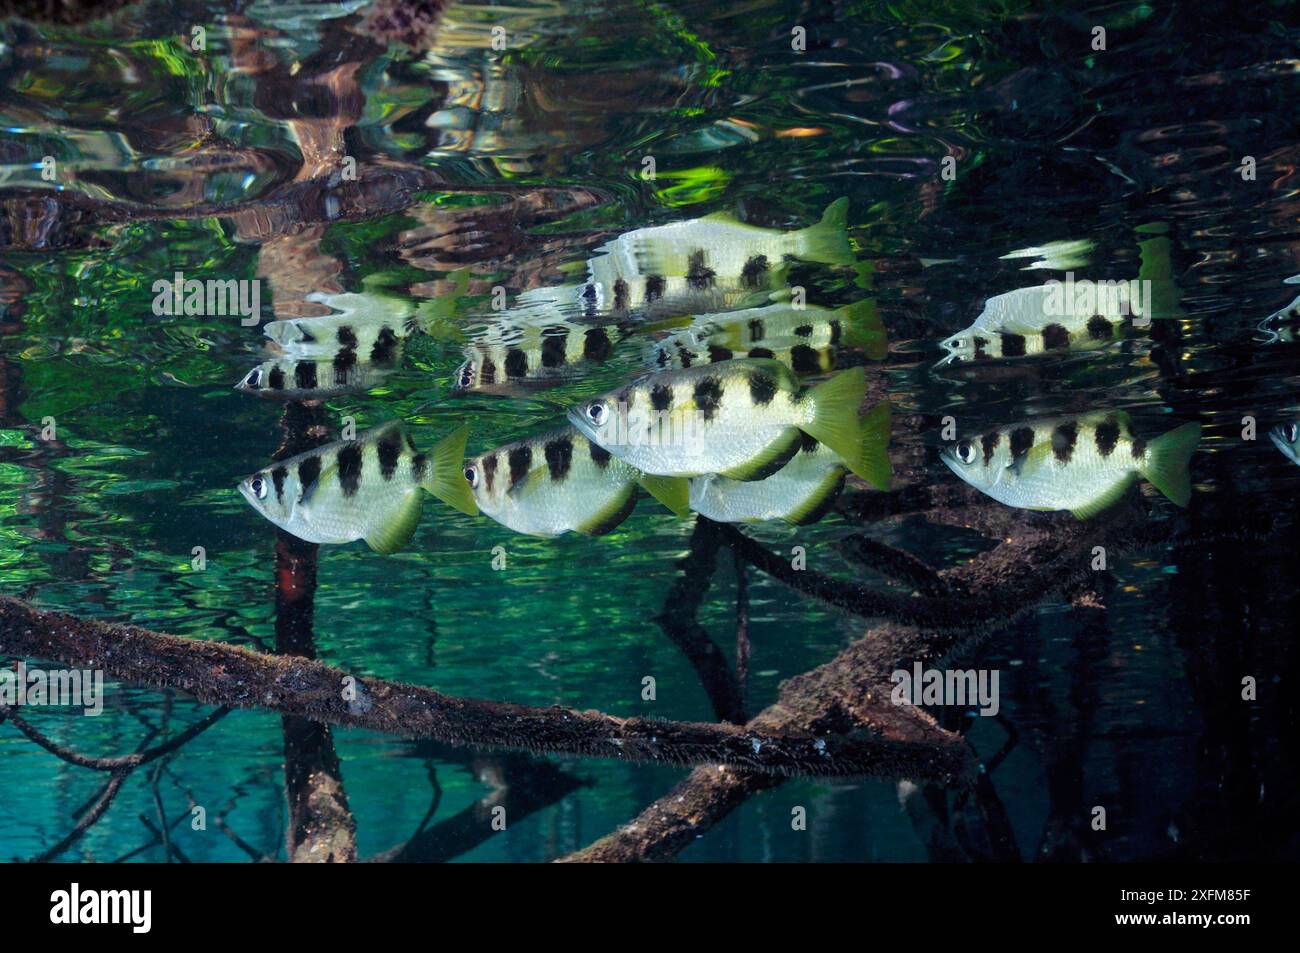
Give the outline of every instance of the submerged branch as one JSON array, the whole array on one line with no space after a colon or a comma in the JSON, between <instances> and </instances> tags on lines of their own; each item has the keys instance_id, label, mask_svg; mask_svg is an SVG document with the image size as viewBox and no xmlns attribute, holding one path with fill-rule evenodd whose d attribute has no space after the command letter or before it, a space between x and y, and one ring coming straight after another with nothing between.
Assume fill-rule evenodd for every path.
<instances>
[{"instance_id":1,"label":"submerged branch","mask_svg":"<svg viewBox=\"0 0 1300 953\"><path fill-rule=\"evenodd\" d=\"M268 710L333 724L355 726L413 738L432 738L452 743L639 761L660 761L684 764L723 763L767 773L810 775L871 775L895 773L945 780L963 769L952 757L937 759L929 744L886 735L864 738L776 733L739 726L615 717L559 707L542 708L449 696L424 687L356 676L309 659L263 655L219 642L180 638L128 625L110 624L37 609L11 597L0 597L0 652L56 660L69 665L100 668L113 678L148 686L180 689L207 703Z\"/></svg>"}]
</instances>

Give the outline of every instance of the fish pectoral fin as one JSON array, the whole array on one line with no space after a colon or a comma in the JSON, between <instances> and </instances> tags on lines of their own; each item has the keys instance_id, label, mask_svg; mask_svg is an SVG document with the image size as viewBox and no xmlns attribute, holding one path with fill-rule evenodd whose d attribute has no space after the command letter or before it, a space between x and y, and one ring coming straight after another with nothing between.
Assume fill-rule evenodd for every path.
<instances>
[{"instance_id":1,"label":"fish pectoral fin","mask_svg":"<svg viewBox=\"0 0 1300 953\"><path fill-rule=\"evenodd\" d=\"M407 498L391 518L382 525L377 527L364 537L366 542L373 551L383 554L391 554L404 548L410 541L418 525L422 511L423 499L422 494L417 491L408 494Z\"/></svg>"},{"instance_id":2,"label":"fish pectoral fin","mask_svg":"<svg viewBox=\"0 0 1300 953\"><path fill-rule=\"evenodd\" d=\"M310 504L318 488L323 485L325 480L329 478L337 478L337 464L332 464L322 470L312 482L303 489L297 504L299 508L304 509Z\"/></svg>"},{"instance_id":3,"label":"fish pectoral fin","mask_svg":"<svg viewBox=\"0 0 1300 953\"><path fill-rule=\"evenodd\" d=\"M575 531L587 536L599 536L610 532L618 526L631 514L636 502L636 484L629 482L624 490L609 503L574 527Z\"/></svg>"},{"instance_id":4,"label":"fish pectoral fin","mask_svg":"<svg viewBox=\"0 0 1300 953\"><path fill-rule=\"evenodd\" d=\"M1042 442L1031 447L1027 453L1016 461L1008 465L1007 469L1011 470L1019 479L1025 479L1033 473L1050 458L1052 452L1051 443Z\"/></svg>"},{"instance_id":5,"label":"fish pectoral fin","mask_svg":"<svg viewBox=\"0 0 1300 953\"><path fill-rule=\"evenodd\" d=\"M690 511L689 501L690 487L688 479L683 477L660 476L642 473L639 479L640 484L648 493L678 516L686 516Z\"/></svg>"},{"instance_id":6,"label":"fish pectoral fin","mask_svg":"<svg viewBox=\"0 0 1300 953\"><path fill-rule=\"evenodd\" d=\"M506 491L506 495L514 500L521 501L527 499L531 493L542 486L545 479L544 475L548 468L546 463L541 463L528 471Z\"/></svg>"},{"instance_id":7,"label":"fish pectoral fin","mask_svg":"<svg viewBox=\"0 0 1300 953\"><path fill-rule=\"evenodd\" d=\"M1124 479L1115 484L1093 500L1076 508L1071 508L1071 512L1078 520L1087 520L1097 515L1112 506L1120 500L1136 480L1136 473L1131 473Z\"/></svg>"}]
</instances>

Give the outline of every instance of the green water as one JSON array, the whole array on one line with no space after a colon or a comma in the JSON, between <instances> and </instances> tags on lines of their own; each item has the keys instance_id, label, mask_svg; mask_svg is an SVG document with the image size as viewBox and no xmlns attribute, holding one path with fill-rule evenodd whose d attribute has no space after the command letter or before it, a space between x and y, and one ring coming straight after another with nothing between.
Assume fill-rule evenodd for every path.
<instances>
[{"instance_id":1,"label":"green water","mask_svg":"<svg viewBox=\"0 0 1300 953\"><path fill-rule=\"evenodd\" d=\"M638 374L648 336L630 336L607 362L554 387L513 394L451 394L467 333L492 320L491 296L579 280L594 249L627 230L729 211L754 225L801 229L845 195L856 268L798 266L792 278L826 307L874 299L892 348L870 371L895 408L894 465L905 483L957 482L935 453L945 414L982 427L1053 413L1125 408L1153 434L1184 418L1205 424L1196 500L1240 492L1252 507L1292 509L1300 471L1269 445L1239 439L1243 413L1268 429L1295 403L1296 344L1259 342L1255 324L1295 296L1283 280L1300 271L1296 207L1296 16L1290 4L1262 4L1248 20L1213 4L1162 5L637 3L450 5L423 36L385 37L365 4L143 4L83 27L0 23L0 537L0 591L52 609L267 650L274 646L274 530L234 489L280 446L283 406L233 389L262 356L262 334L233 316L155 316L152 284L173 275L262 280L265 319L306 313L308 293L372 290L429 309L466 269L471 284L438 334L415 335L381 386L326 401L328 420L365 427L401 417L422 450L460 422L471 424L471 454L560 425L567 408ZM1282 542L1252 551L1148 552L1115 566L1101 623L1054 602L992 639L970 663L1003 672L1002 719L956 718L983 759L1016 740L991 777L1022 858L1294 855L1294 707L1275 698L1242 716L1224 700L1243 671L1283 691L1294 684L1295 551ZM318 658L348 671L426 685L454 695L672 719L713 720L713 709L694 669L657 623L693 525L643 498L630 518L604 538L532 539L430 500L411 546L386 557L358 543L321 548L314 620ZM489 796L494 772L540 793L527 813L455 854L470 861L547 860L585 846L670 789L684 768L549 758L579 786L554 799L541 793L554 770L347 728L334 733L362 857L399 845L421 822L438 786L437 824ZM161 765L134 773L106 815L59 860L169 859L149 831L161 806L187 859L245 861L250 855L217 828L190 830L190 797L258 853L284 859L283 735L277 714L237 710ZM1008 252L1081 239L1092 243L1071 267L1094 278L1155 277L1173 336L993 372L935 371L939 340L971 323L986 297L1058 276ZM752 799L683 854L683 860L924 860L933 855L887 781L792 781ZM750 571L750 712L772 703L781 681L829 660L869 624ZM0 857L29 858L57 843L103 778L62 762L0 725ZM187 698L110 682L101 718L48 709L28 716L46 733L87 754L127 753L152 729L174 732L207 712ZM775 550L804 546L816 571L852 580L863 572L832 544L863 527L834 512L815 526L747 529ZM942 568L988 547L978 535L911 517L869 529ZM736 572L725 549L697 619L730 657L735 640ZM1119 805L1111 838L1090 838L1086 813L1095 802ZM353 157L363 186L339 181L341 157ZM791 807L808 808L809 830L791 830ZM1108 28L1108 50L1090 48L1092 26ZM190 49L193 25L206 27L206 49ZM42 179L42 157L55 157L59 179ZM793 27L806 28L806 50L791 50Z\"/></svg>"}]
</instances>

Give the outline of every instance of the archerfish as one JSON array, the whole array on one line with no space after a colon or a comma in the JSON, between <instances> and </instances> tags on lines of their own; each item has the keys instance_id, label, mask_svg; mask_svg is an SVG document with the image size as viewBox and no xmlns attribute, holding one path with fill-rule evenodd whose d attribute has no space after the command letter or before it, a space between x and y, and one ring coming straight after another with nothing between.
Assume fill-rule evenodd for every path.
<instances>
[{"instance_id":1,"label":"archerfish","mask_svg":"<svg viewBox=\"0 0 1300 953\"><path fill-rule=\"evenodd\" d=\"M790 369L774 360L742 359L647 375L619 391L586 401L568 411L569 420L590 439L638 469L654 475L690 477L716 473L737 480L759 480L780 470L798 451L802 432L826 444L857 474L882 489L888 486L890 467L887 452L888 430L875 418L859 419L858 412L867 391L864 368L847 370L811 387L803 387Z\"/></svg>"},{"instance_id":2,"label":"archerfish","mask_svg":"<svg viewBox=\"0 0 1300 953\"><path fill-rule=\"evenodd\" d=\"M595 297L609 310L632 309L670 296L706 292L714 288L759 290L780 285L785 258L831 265L849 265L855 261L846 230L847 197L832 202L818 223L800 230L783 231L744 224L726 212L627 232L600 247L588 263L587 293Z\"/></svg>"},{"instance_id":3,"label":"archerfish","mask_svg":"<svg viewBox=\"0 0 1300 953\"><path fill-rule=\"evenodd\" d=\"M973 325L939 342L948 353L937 366L954 363L1030 356L1104 347L1121 338L1126 327L1142 316L1144 304L1135 290L1136 283L1122 281L1111 284L1098 284L1091 295L1073 294L1067 284L1045 285L1015 290L989 298Z\"/></svg>"},{"instance_id":4,"label":"archerfish","mask_svg":"<svg viewBox=\"0 0 1300 953\"><path fill-rule=\"evenodd\" d=\"M563 322L555 322L544 326L495 327L482 333L464 348L466 360L457 371L453 388L454 392L510 392L520 384L539 385L561 382L578 374L581 364L601 364L610 357L624 333L618 326L592 326Z\"/></svg>"},{"instance_id":5,"label":"archerfish","mask_svg":"<svg viewBox=\"0 0 1300 953\"><path fill-rule=\"evenodd\" d=\"M406 339L419 328L414 309L406 300L364 293L326 294L317 292L307 296L307 300L325 304L335 312L324 316L295 318L270 322L263 326L264 335L294 357L325 353L330 357L342 350L350 349L357 354L359 360L377 360L397 342Z\"/></svg>"},{"instance_id":6,"label":"archerfish","mask_svg":"<svg viewBox=\"0 0 1300 953\"><path fill-rule=\"evenodd\" d=\"M942 451L942 460L958 476L992 498L1010 506L1039 510L1069 510L1079 519L1088 519L1116 503L1140 475L1179 507L1190 502L1189 461L1201 438L1201 424L1188 422L1148 442L1132 434L1128 415L1120 410L1062 418L1031 421L962 440Z\"/></svg>"},{"instance_id":7,"label":"archerfish","mask_svg":"<svg viewBox=\"0 0 1300 953\"><path fill-rule=\"evenodd\" d=\"M241 481L239 491L257 511L277 526L306 541L321 544L340 544L363 538L375 552L392 553L407 545L418 524L426 491L463 513L477 514L475 500L461 472L468 429L463 426L442 439L427 453L420 453L399 421L363 433L354 439L334 442L272 465Z\"/></svg>"},{"instance_id":8,"label":"archerfish","mask_svg":"<svg viewBox=\"0 0 1300 953\"><path fill-rule=\"evenodd\" d=\"M1289 459L1294 463L1300 464L1300 423L1295 419L1273 427L1269 432L1269 437L1276 447Z\"/></svg>"},{"instance_id":9,"label":"archerfish","mask_svg":"<svg viewBox=\"0 0 1300 953\"><path fill-rule=\"evenodd\" d=\"M394 341L394 349L386 351L381 362L358 361L356 352L350 349L340 350L331 357L281 357L268 360L259 364L241 378L235 389L265 397L292 400L319 400L343 394L365 391L379 385L396 368L401 355L400 344Z\"/></svg>"},{"instance_id":10,"label":"archerfish","mask_svg":"<svg viewBox=\"0 0 1300 953\"><path fill-rule=\"evenodd\" d=\"M467 462L463 472L481 512L518 533L551 538L571 531L594 537L609 532L623 522L635 507L638 484L680 516L688 512L688 489L685 479L653 476L642 473L590 441L572 426L499 447Z\"/></svg>"},{"instance_id":11,"label":"archerfish","mask_svg":"<svg viewBox=\"0 0 1300 953\"><path fill-rule=\"evenodd\" d=\"M844 485L848 470L839 456L808 435L801 433L799 450L791 460L777 472L760 481L738 481L714 474L690 479L689 503L692 510L709 519L727 523L752 523L780 520L797 525L816 523L828 512ZM881 402L867 416L879 415L884 417L883 427L888 428L889 404Z\"/></svg>"},{"instance_id":12,"label":"archerfish","mask_svg":"<svg viewBox=\"0 0 1300 953\"><path fill-rule=\"evenodd\" d=\"M880 360L887 350L886 334L873 301L866 300L833 310L812 306L797 309L788 304L774 304L758 308L697 316L690 326L655 343L648 360L657 368L670 369L739 358L775 359L801 375L824 374L834 369L839 360L837 352L842 349L860 352L869 359Z\"/></svg>"}]
</instances>

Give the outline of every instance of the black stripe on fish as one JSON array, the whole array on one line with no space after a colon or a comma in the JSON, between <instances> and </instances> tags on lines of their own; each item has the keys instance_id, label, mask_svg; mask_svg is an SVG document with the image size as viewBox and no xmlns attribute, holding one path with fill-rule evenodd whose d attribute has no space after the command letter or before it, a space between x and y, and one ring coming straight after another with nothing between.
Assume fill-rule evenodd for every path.
<instances>
[{"instance_id":1,"label":"black stripe on fish","mask_svg":"<svg viewBox=\"0 0 1300 953\"><path fill-rule=\"evenodd\" d=\"M813 327L810 325L802 325L797 327L794 332L796 336L803 337L809 337L813 332Z\"/></svg>"},{"instance_id":2,"label":"black stripe on fish","mask_svg":"<svg viewBox=\"0 0 1300 953\"><path fill-rule=\"evenodd\" d=\"M732 359L734 355L730 349L716 345L710 345L708 348L708 354L710 362L715 363Z\"/></svg>"},{"instance_id":3,"label":"black stripe on fish","mask_svg":"<svg viewBox=\"0 0 1300 953\"><path fill-rule=\"evenodd\" d=\"M804 344L798 344L790 352L792 369L797 373L802 374L815 373L821 369L820 356L814 348Z\"/></svg>"},{"instance_id":4,"label":"black stripe on fish","mask_svg":"<svg viewBox=\"0 0 1300 953\"><path fill-rule=\"evenodd\" d=\"M584 339L583 355L586 359L598 362L606 360L612 352L612 342L604 328L592 328L587 330Z\"/></svg>"},{"instance_id":5,"label":"black stripe on fish","mask_svg":"<svg viewBox=\"0 0 1300 953\"><path fill-rule=\"evenodd\" d=\"M759 319L753 319L748 322L748 327L750 334L751 343L762 339L765 335L765 327L763 321Z\"/></svg>"},{"instance_id":6,"label":"black stripe on fish","mask_svg":"<svg viewBox=\"0 0 1300 953\"><path fill-rule=\"evenodd\" d=\"M830 332L830 344L835 345L839 343L842 333L842 326L840 320L833 320L829 322Z\"/></svg>"},{"instance_id":7,"label":"black stripe on fish","mask_svg":"<svg viewBox=\"0 0 1300 953\"><path fill-rule=\"evenodd\" d=\"M1052 323L1044 327L1042 333L1045 350L1059 350L1068 348L1070 337L1069 331L1062 324Z\"/></svg>"},{"instance_id":8,"label":"black stripe on fish","mask_svg":"<svg viewBox=\"0 0 1300 953\"><path fill-rule=\"evenodd\" d=\"M1104 458L1109 456L1114 450L1120 435L1120 430L1115 417L1108 417L1104 422L1097 426L1095 433L1095 441L1098 452Z\"/></svg>"},{"instance_id":9,"label":"black stripe on fish","mask_svg":"<svg viewBox=\"0 0 1300 953\"><path fill-rule=\"evenodd\" d=\"M565 327L543 329L542 336L541 363L544 368L555 368L562 367L566 361L566 347L568 331Z\"/></svg>"},{"instance_id":10,"label":"black stripe on fish","mask_svg":"<svg viewBox=\"0 0 1300 953\"><path fill-rule=\"evenodd\" d=\"M661 384L657 384L652 388L650 396L652 407L657 411L666 411L671 407L673 398L673 392L670 386Z\"/></svg>"},{"instance_id":11,"label":"black stripe on fish","mask_svg":"<svg viewBox=\"0 0 1300 953\"><path fill-rule=\"evenodd\" d=\"M611 458L611 454L606 450L594 442L588 442L591 460L600 468L604 470Z\"/></svg>"},{"instance_id":12,"label":"black stripe on fish","mask_svg":"<svg viewBox=\"0 0 1300 953\"><path fill-rule=\"evenodd\" d=\"M1077 440L1078 429L1076 424L1072 422L1059 425L1053 430L1051 439L1053 452L1057 460L1063 463L1068 463L1072 456Z\"/></svg>"},{"instance_id":13,"label":"black stripe on fish","mask_svg":"<svg viewBox=\"0 0 1300 953\"><path fill-rule=\"evenodd\" d=\"M777 382L772 376L761 371L754 371L749 375L748 380L751 399L754 406L764 406L770 403L775 395L777 388Z\"/></svg>"},{"instance_id":14,"label":"black stripe on fish","mask_svg":"<svg viewBox=\"0 0 1300 953\"><path fill-rule=\"evenodd\" d=\"M356 352L351 349L344 349L335 356L333 362L335 385L347 385L351 369L356 365Z\"/></svg>"},{"instance_id":15,"label":"black stripe on fish","mask_svg":"<svg viewBox=\"0 0 1300 953\"><path fill-rule=\"evenodd\" d=\"M747 355L749 358L760 359L771 359L775 357L774 352L767 348L760 347L751 349Z\"/></svg>"},{"instance_id":16,"label":"black stripe on fish","mask_svg":"<svg viewBox=\"0 0 1300 953\"><path fill-rule=\"evenodd\" d=\"M417 453L412 458L411 465L413 482L421 484L424 480L425 471L427 464L427 455L423 453Z\"/></svg>"},{"instance_id":17,"label":"black stripe on fish","mask_svg":"<svg viewBox=\"0 0 1300 953\"><path fill-rule=\"evenodd\" d=\"M481 461L481 467L487 489L490 493L493 487L494 479L498 466L497 454L493 453L484 456Z\"/></svg>"},{"instance_id":18,"label":"black stripe on fish","mask_svg":"<svg viewBox=\"0 0 1300 953\"><path fill-rule=\"evenodd\" d=\"M358 341L355 333L350 326L345 325L338 327L337 336L338 343L345 348L356 348Z\"/></svg>"},{"instance_id":19,"label":"black stripe on fish","mask_svg":"<svg viewBox=\"0 0 1300 953\"><path fill-rule=\"evenodd\" d=\"M981 437L981 446L983 454L983 465L988 466L999 443L1001 436L1000 432L994 432L986 434Z\"/></svg>"},{"instance_id":20,"label":"black stripe on fish","mask_svg":"<svg viewBox=\"0 0 1300 953\"><path fill-rule=\"evenodd\" d=\"M634 404L635 392L630 386L619 393L616 403L624 405L626 409L630 410Z\"/></svg>"},{"instance_id":21,"label":"black stripe on fish","mask_svg":"<svg viewBox=\"0 0 1300 953\"><path fill-rule=\"evenodd\" d=\"M316 363L309 361L298 361L294 369L294 377L295 385L298 389L305 390L315 389L317 385L317 372Z\"/></svg>"},{"instance_id":22,"label":"black stripe on fish","mask_svg":"<svg viewBox=\"0 0 1300 953\"><path fill-rule=\"evenodd\" d=\"M505 370L508 378L520 378L526 376L528 367L527 355L523 350L512 347L507 350L505 362Z\"/></svg>"},{"instance_id":23,"label":"black stripe on fish","mask_svg":"<svg viewBox=\"0 0 1300 953\"><path fill-rule=\"evenodd\" d=\"M508 455L509 477L510 481L509 488L514 486L531 470L532 452L531 447L525 445L511 450Z\"/></svg>"},{"instance_id":24,"label":"black stripe on fish","mask_svg":"<svg viewBox=\"0 0 1300 953\"><path fill-rule=\"evenodd\" d=\"M803 431L799 431L799 450L802 452L811 453L816 451L819 445L818 441Z\"/></svg>"},{"instance_id":25,"label":"black stripe on fish","mask_svg":"<svg viewBox=\"0 0 1300 953\"><path fill-rule=\"evenodd\" d=\"M974 355L976 359L980 359L986 357L985 350L989 340L979 336L974 336L973 341L975 351Z\"/></svg>"},{"instance_id":26,"label":"black stripe on fish","mask_svg":"<svg viewBox=\"0 0 1300 953\"><path fill-rule=\"evenodd\" d=\"M721 401L723 391L719 380L714 377L704 377L694 387L694 401L697 407L703 414L705 421L711 420L715 414Z\"/></svg>"},{"instance_id":27,"label":"black stripe on fish","mask_svg":"<svg viewBox=\"0 0 1300 953\"><path fill-rule=\"evenodd\" d=\"M1141 461L1145 454L1146 446L1146 441L1141 438L1134 438L1131 447L1131 455L1134 460Z\"/></svg>"},{"instance_id":28,"label":"black stripe on fish","mask_svg":"<svg viewBox=\"0 0 1300 953\"><path fill-rule=\"evenodd\" d=\"M765 255L757 255L748 259L745 263L742 270L742 284L748 288L755 288L759 286L768 270L768 261Z\"/></svg>"},{"instance_id":29,"label":"black stripe on fish","mask_svg":"<svg viewBox=\"0 0 1300 953\"><path fill-rule=\"evenodd\" d=\"M294 327L300 335L300 343L315 343L317 339L313 333L299 324L295 324Z\"/></svg>"},{"instance_id":30,"label":"black stripe on fish","mask_svg":"<svg viewBox=\"0 0 1300 953\"><path fill-rule=\"evenodd\" d=\"M285 378L283 370L277 365L273 366L269 375L268 382L271 389L276 390L282 390L284 387Z\"/></svg>"},{"instance_id":31,"label":"black stripe on fish","mask_svg":"<svg viewBox=\"0 0 1300 953\"><path fill-rule=\"evenodd\" d=\"M709 287L713 284L716 273L707 267L705 251L701 249L697 249L691 252L688 261L687 284L693 289L701 290Z\"/></svg>"},{"instance_id":32,"label":"black stripe on fish","mask_svg":"<svg viewBox=\"0 0 1300 953\"><path fill-rule=\"evenodd\" d=\"M1099 314L1089 319L1087 326L1087 330L1091 338L1095 340L1101 340L1110 338L1113 333L1113 326L1111 322Z\"/></svg>"},{"instance_id":33,"label":"black stripe on fish","mask_svg":"<svg viewBox=\"0 0 1300 953\"><path fill-rule=\"evenodd\" d=\"M1013 461L1025 456L1034 444L1034 430L1029 427L1020 427L1011 431L1009 443Z\"/></svg>"},{"instance_id":34,"label":"black stripe on fish","mask_svg":"<svg viewBox=\"0 0 1300 953\"><path fill-rule=\"evenodd\" d=\"M321 464L319 456L314 455L304 459L298 464L297 471L299 486L300 500L316 481L321 471Z\"/></svg>"},{"instance_id":35,"label":"black stripe on fish","mask_svg":"<svg viewBox=\"0 0 1300 953\"><path fill-rule=\"evenodd\" d=\"M671 359L670 355L666 348L658 348L656 362L659 367L663 368L667 366Z\"/></svg>"},{"instance_id":36,"label":"black stripe on fish","mask_svg":"<svg viewBox=\"0 0 1300 953\"><path fill-rule=\"evenodd\" d=\"M485 356L480 371L480 382L484 385L490 385L495 382L496 372L496 367L494 363L490 358Z\"/></svg>"},{"instance_id":37,"label":"black stripe on fish","mask_svg":"<svg viewBox=\"0 0 1300 953\"><path fill-rule=\"evenodd\" d=\"M362 468L362 451L360 446L352 443L340 450L337 459L340 484L345 497L350 497L356 494L359 487Z\"/></svg>"},{"instance_id":38,"label":"black stripe on fish","mask_svg":"<svg viewBox=\"0 0 1300 953\"><path fill-rule=\"evenodd\" d=\"M272 470L271 475L275 491L277 502L283 502L283 490L287 472L286 468L282 466L277 466Z\"/></svg>"},{"instance_id":39,"label":"black stripe on fish","mask_svg":"<svg viewBox=\"0 0 1300 953\"><path fill-rule=\"evenodd\" d=\"M581 298L589 302L594 302L597 298L597 291L594 284L589 284L584 287L580 295Z\"/></svg>"},{"instance_id":40,"label":"black stripe on fish","mask_svg":"<svg viewBox=\"0 0 1300 953\"><path fill-rule=\"evenodd\" d=\"M626 282L621 278L615 281L614 286L614 302L613 306L615 310L625 310L628 306L628 287Z\"/></svg>"},{"instance_id":41,"label":"black stripe on fish","mask_svg":"<svg viewBox=\"0 0 1300 953\"><path fill-rule=\"evenodd\" d=\"M678 348L680 363L683 368L687 368L691 367L694 360L694 354L683 347L679 344Z\"/></svg>"},{"instance_id":42,"label":"black stripe on fish","mask_svg":"<svg viewBox=\"0 0 1300 953\"><path fill-rule=\"evenodd\" d=\"M1004 332L1000 334L1002 349L1002 357L1008 357L1024 356L1026 352L1026 341L1023 335Z\"/></svg>"},{"instance_id":43,"label":"black stripe on fish","mask_svg":"<svg viewBox=\"0 0 1300 953\"><path fill-rule=\"evenodd\" d=\"M557 482L563 481L570 469L572 457L572 440L567 437L562 437L544 444L544 453L549 472L552 479Z\"/></svg>"},{"instance_id":44,"label":"black stripe on fish","mask_svg":"<svg viewBox=\"0 0 1300 953\"><path fill-rule=\"evenodd\" d=\"M647 302L657 300L663 296L666 284L664 278L660 276L647 276L645 283L645 298Z\"/></svg>"},{"instance_id":45,"label":"black stripe on fish","mask_svg":"<svg viewBox=\"0 0 1300 953\"><path fill-rule=\"evenodd\" d=\"M396 431L387 435L379 441L377 449L380 463L382 478L386 481L390 481L394 475L402 450L401 434Z\"/></svg>"},{"instance_id":46,"label":"black stripe on fish","mask_svg":"<svg viewBox=\"0 0 1300 953\"><path fill-rule=\"evenodd\" d=\"M370 359L372 363L383 365L391 363L395 358L398 340L391 328L386 326L381 329L371 350Z\"/></svg>"}]
</instances>

